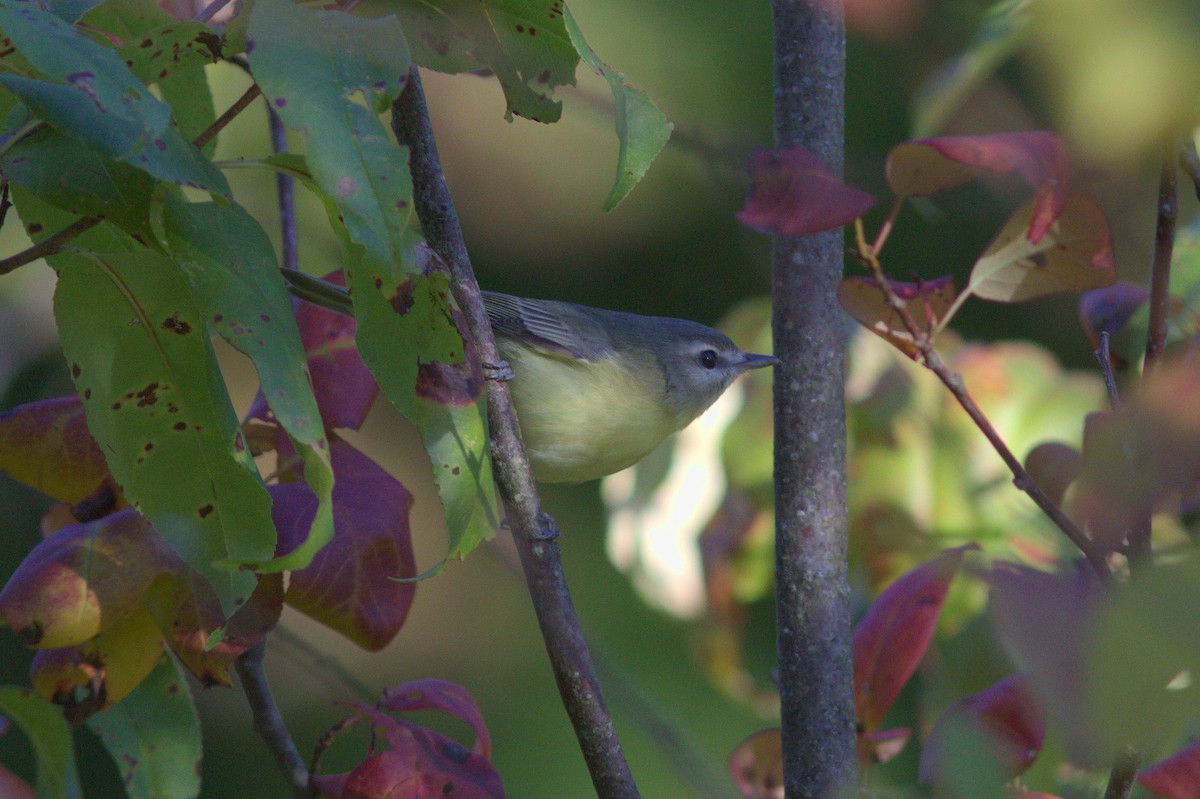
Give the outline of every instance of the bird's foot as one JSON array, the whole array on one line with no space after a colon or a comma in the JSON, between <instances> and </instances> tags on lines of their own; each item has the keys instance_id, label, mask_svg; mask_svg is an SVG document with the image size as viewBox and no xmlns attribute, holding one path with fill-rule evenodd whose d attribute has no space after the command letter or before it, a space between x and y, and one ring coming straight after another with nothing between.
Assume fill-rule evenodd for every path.
<instances>
[{"instance_id":1,"label":"bird's foot","mask_svg":"<svg viewBox=\"0 0 1200 799\"><path fill-rule=\"evenodd\" d=\"M543 511L538 514L538 528L532 537L536 540L543 541L550 541L555 540L560 536L560 532L551 516L547 513Z\"/></svg>"},{"instance_id":2,"label":"bird's foot","mask_svg":"<svg viewBox=\"0 0 1200 799\"><path fill-rule=\"evenodd\" d=\"M485 362L482 365L484 377L489 380L498 381L508 381L513 379L515 375L509 364L505 361L501 361L497 364L493 364Z\"/></svg>"}]
</instances>

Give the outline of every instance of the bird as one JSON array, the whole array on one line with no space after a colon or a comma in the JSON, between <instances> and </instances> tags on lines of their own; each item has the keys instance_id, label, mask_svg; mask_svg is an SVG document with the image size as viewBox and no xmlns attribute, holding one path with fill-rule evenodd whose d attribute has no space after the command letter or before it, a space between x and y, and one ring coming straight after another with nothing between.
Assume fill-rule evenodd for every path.
<instances>
[{"instance_id":1,"label":"bird","mask_svg":"<svg viewBox=\"0 0 1200 799\"><path fill-rule=\"evenodd\" d=\"M601 309L569 302L519 297L483 290L482 298L505 368L491 370L508 380L521 434L536 481L573 484L599 478L636 464L666 439L698 417L744 372L778 364L776 356L748 353L716 329L688 320ZM292 291L300 298L342 313L354 314L349 293L343 288L293 270L283 270Z\"/></svg>"},{"instance_id":2,"label":"bird","mask_svg":"<svg viewBox=\"0 0 1200 799\"><path fill-rule=\"evenodd\" d=\"M683 319L639 315L558 301L531 299L484 291L483 301L501 355L513 371L510 390L534 476L539 482L584 482L622 470L640 461L663 441L698 417L744 372L778 363L774 356L747 353L716 329Z\"/></svg>"}]
</instances>

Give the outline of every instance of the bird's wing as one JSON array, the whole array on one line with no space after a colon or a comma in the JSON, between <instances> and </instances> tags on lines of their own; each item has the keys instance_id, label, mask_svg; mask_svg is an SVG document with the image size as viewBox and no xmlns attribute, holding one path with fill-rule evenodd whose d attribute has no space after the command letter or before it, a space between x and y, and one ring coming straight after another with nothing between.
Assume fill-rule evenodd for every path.
<instances>
[{"instance_id":1,"label":"bird's wing","mask_svg":"<svg viewBox=\"0 0 1200 799\"><path fill-rule=\"evenodd\" d=\"M568 322L560 311L562 303L522 298L486 291L481 293L493 331L497 335L524 342L543 349L583 361L595 361L612 353L612 344L600 325L581 313Z\"/></svg>"}]
</instances>

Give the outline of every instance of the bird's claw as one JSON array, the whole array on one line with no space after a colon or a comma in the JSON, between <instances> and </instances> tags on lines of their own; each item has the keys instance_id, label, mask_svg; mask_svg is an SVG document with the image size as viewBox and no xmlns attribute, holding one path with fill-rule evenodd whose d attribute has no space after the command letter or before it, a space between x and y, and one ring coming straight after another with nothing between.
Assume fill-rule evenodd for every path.
<instances>
[{"instance_id":1,"label":"bird's claw","mask_svg":"<svg viewBox=\"0 0 1200 799\"><path fill-rule=\"evenodd\" d=\"M484 362L482 365L484 377L489 380L498 381L508 381L513 379L515 375L509 364L503 360L496 364Z\"/></svg>"},{"instance_id":2,"label":"bird's claw","mask_svg":"<svg viewBox=\"0 0 1200 799\"><path fill-rule=\"evenodd\" d=\"M539 513L538 518L538 526L537 530L533 535L533 539L541 541L550 541L555 540L560 536L560 532L551 516L544 511Z\"/></svg>"}]
</instances>

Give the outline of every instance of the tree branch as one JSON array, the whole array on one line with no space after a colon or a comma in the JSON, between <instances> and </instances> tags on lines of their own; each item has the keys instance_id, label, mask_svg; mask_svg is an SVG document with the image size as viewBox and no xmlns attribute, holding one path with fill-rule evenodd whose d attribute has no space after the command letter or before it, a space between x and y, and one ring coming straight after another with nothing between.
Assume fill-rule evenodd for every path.
<instances>
[{"instance_id":1,"label":"tree branch","mask_svg":"<svg viewBox=\"0 0 1200 799\"><path fill-rule=\"evenodd\" d=\"M254 719L254 728L267 744L284 775L292 793L298 799L311 799L308 770L288 732L268 684L263 666L263 659L265 652L265 641L262 641L239 656L234 663Z\"/></svg>"},{"instance_id":2,"label":"tree branch","mask_svg":"<svg viewBox=\"0 0 1200 799\"><path fill-rule=\"evenodd\" d=\"M1015 456L967 390L960 375L953 372L945 365L933 344L929 332L917 322L908 310L906 302L897 294L884 273L880 262L865 241L860 223L858 229L858 255L867 265L890 306L898 315L911 336L922 363L941 380L1009 468L1014 477L1014 485L1032 499L1038 506L1084 555L1101 581L1107 583L1113 579L1104 554L1045 493Z\"/></svg>"},{"instance_id":3,"label":"tree branch","mask_svg":"<svg viewBox=\"0 0 1200 799\"><path fill-rule=\"evenodd\" d=\"M847 556L846 441L844 386L846 327L835 293L842 274L843 244L840 230L802 238L773 238L772 275L774 353L783 360L774 373L777 640L782 719L784 785L787 798L837 796L851 789L856 779L855 718ZM777 148L800 144L820 158L836 174L841 174L843 158L845 33L840 2L825 0L773 0L775 59L775 136Z\"/></svg>"},{"instance_id":4,"label":"tree branch","mask_svg":"<svg viewBox=\"0 0 1200 799\"><path fill-rule=\"evenodd\" d=\"M548 537L553 526L543 514L507 387L502 381L488 381L488 412L492 452L497 482L508 513L508 520L525 573L527 584L563 702L575 730L597 794L605 799L631 799L639 795L618 741L566 585L558 542ZM415 205L428 244L450 267L455 298L464 314L483 363L497 364L501 362L441 166L418 71L414 65L406 87L393 106L393 128L399 140L409 146Z\"/></svg>"},{"instance_id":5,"label":"tree branch","mask_svg":"<svg viewBox=\"0 0 1200 799\"><path fill-rule=\"evenodd\" d=\"M1142 378L1147 378L1156 370L1165 347L1167 323L1170 311L1169 280L1178 211L1176 164L1178 158L1173 138L1164 148L1161 161L1157 219L1149 304L1149 324Z\"/></svg>"},{"instance_id":6,"label":"tree branch","mask_svg":"<svg viewBox=\"0 0 1200 799\"><path fill-rule=\"evenodd\" d=\"M1137 775L1140 762L1140 756L1136 750L1128 749L1120 755L1110 771L1110 776L1103 799L1128 799L1132 791Z\"/></svg>"}]
</instances>

